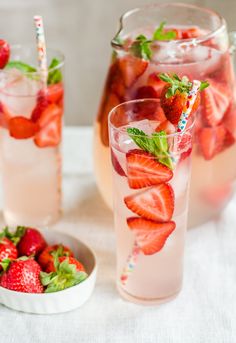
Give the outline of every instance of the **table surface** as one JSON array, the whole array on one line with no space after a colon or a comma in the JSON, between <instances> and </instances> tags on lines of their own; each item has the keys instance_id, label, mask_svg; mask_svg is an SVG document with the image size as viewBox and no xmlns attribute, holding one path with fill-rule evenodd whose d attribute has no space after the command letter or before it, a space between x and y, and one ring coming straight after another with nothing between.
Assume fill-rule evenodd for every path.
<instances>
[{"instance_id":1,"label":"table surface","mask_svg":"<svg viewBox=\"0 0 236 343\"><path fill-rule=\"evenodd\" d=\"M69 313L49 316L33 315L15 312L0 305L0 343L37 343L41 342L100 343L124 343L128 342L147 343L236 343L236 220L235 216L236 198L232 200L220 218L194 229L189 230L187 234L185 261L185 275L183 289L179 296L173 301L158 307L145 307L126 302L118 296L115 285L115 240L112 214L106 207L97 190L93 173L92 144L92 127L75 128L67 127L64 131L64 145L63 150L64 164L63 168L64 174L63 184L64 192L64 214L62 219L52 228L60 231L67 232L89 243L96 252L98 259L98 276L95 290L91 298L83 307Z\"/></svg>"}]
</instances>

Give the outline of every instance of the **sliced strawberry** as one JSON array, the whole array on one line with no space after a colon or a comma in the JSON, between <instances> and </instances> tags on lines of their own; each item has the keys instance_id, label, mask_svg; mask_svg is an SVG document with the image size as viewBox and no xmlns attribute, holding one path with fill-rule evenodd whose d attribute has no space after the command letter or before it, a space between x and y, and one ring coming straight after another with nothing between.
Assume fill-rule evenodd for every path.
<instances>
[{"instance_id":1,"label":"sliced strawberry","mask_svg":"<svg viewBox=\"0 0 236 343\"><path fill-rule=\"evenodd\" d=\"M34 139L35 144L39 147L42 148L49 147L53 147L57 146L60 142L61 141L62 121L61 115L54 115L51 119L37 134Z\"/></svg>"},{"instance_id":2,"label":"sliced strawberry","mask_svg":"<svg viewBox=\"0 0 236 343\"><path fill-rule=\"evenodd\" d=\"M117 158L113 150L111 148L111 159L113 167L117 173L121 176L126 176L126 175Z\"/></svg>"},{"instance_id":3,"label":"sliced strawberry","mask_svg":"<svg viewBox=\"0 0 236 343\"><path fill-rule=\"evenodd\" d=\"M182 39L186 39L195 38L199 37L201 33L199 29L200 28L195 27L191 27L193 28L183 29L181 33L182 37Z\"/></svg>"},{"instance_id":4,"label":"sliced strawberry","mask_svg":"<svg viewBox=\"0 0 236 343\"><path fill-rule=\"evenodd\" d=\"M126 91L122 76L122 74L119 68L119 64L117 59L111 66L109 71L106 83L106 89L107 89L114 93L118 96L120 100L124 100L123 99L125 96Z\"/></svg>"},{"instance_id":5,"label":"sliced strawberry","mask_svg":"<svg viewBox=\"0 0 236 343\"><path fill-rule=\"evenodd\" d=\"M46 98L49 103L53 103L55 104L57 103L63 98L64 92L63 84L60 81L59 83L55 83L51 85L50 85L44 90L43 88L39 93L39 98L42 97Z\"/></svg>"},{"instance_id":6,"label":"sliced strawberry","mask_svg":"<svg viewBox=\"0 0 236 343\"><path fill-rule=\"evenodd\" d=\"M119 66L120 70L121 70L125 85L128 88L133 85L133 84L145 71L148 65L148 62L142 59L135 57L131 55L127 55L119 59Z\"/></svg>"},{"instance_id":7,"label":"sliced strawberry","mask_svg":"<svg viewBox=\"0 0 236 343\"><path fill-rule=\"evenodd\" d=\"M9 45L5 40L1 39L0 40L0 69L3 69L7 63L9 59L10 53L10 49Z\"/></svg>"},{"instance_id":8,"label":"sliced strawberry","mask_svg":"<svg viewBox=\"0 0 236 343\"><path fill-rule=\"evenodd\" d=\"M235 143L235 138L231 131L230 131L226 129L225 130L224 146L224 148L227 148L231 146Z\"/></svg>"},{"instance_id":9,"label":"sliced strawberry","mask_svg":"<svg viewBox=\"0 0 236 343\"><path fill-rule=\"evenodd\" d=\"M55 116L62 117L63 113L62 108L57 105L53 103L53 104L48 105L41 114L40 118L39 118L38 123L42 129L42 127L43 127L52 120Z\"/></svg>"},{"instance_id":10,"label":"sliced strawberry","mask_svg":"<svg viewBox=\"0 0 236 343\"><path fill-rule=\"evenodd\" d=\"M135 99L139 99L152 98L157 98L157 94L155 90L152 86L143 86L138 88L135 95Z\"/></svg>"},{"instance_id":11,"label":"sliced strawberry","mask_svg":"<svg viewBox=\"0 0 236 343\"><path fill-rule=\"evenodd\" d=\"M116 94L112 93L108 94L110 95L105 94L103 98L103 100L100 109L99 108L98 120L100 123L100 133L102 142L104 146L109 146L108 126L108 115L112 108L113 108L119 104L121 102L120 101Z\"/></svg>"},{"instance_id":12,"label":"sliced strawberry","mask_svg":"<svg viewBox=\"0 0 236 343\"><path fill-rule=\"evenodd\" d=\"M0 126L4 128L8 128L9 126L9 121L11 117L11 115L6 106L1 102L0 103Z\"/></svg>"},{"instance_id":13,"label":"sliced strawberry","mask_svg":"<svg viewBox=\"0 0 236 343\"><path fill-rule=\"evenodd\" d=\"M157 126L155 130L156 132L165 131L167 135L172 134L176 132L176 128L175 127L170 121L166 120L161 123L161 124Z\"/></svg>"},{"instance_id":14,"label":"sliced strawberry","mask_svg":"<svg viewBox=\"0 0 236 343\"><path fill-rule=\"evenodd\" d=\"M168 183L163 183L152 187L135 194L125 197L124 201L126 205L130 210L138 215L148 219L161 222L165 222L170 220L173 214L174 208L174 193L172 188Z\"/></svg>"},{"instance_id":15,"label":"sliced strawberry","mask_svg":"<svg viewBox=\"0 0 236 343\"><path fill-rule=\"evenodd\" d=\"M36 105L32 112L31 117L31 118L33 122L37 122L39 119L42 113L47 107L49 103L46 97L42 96L39 96Z\"/></svg>"},{"instance_id":16,"label":"sliced strawberry","mask_svg":"<svg viewBox=\"0 0 236 343\"><path fill-rule=\"evenodd\" d=\"M166 84L166 83L159 78L157 73L153 73L148 76L147 85L153 87L156 93L156 97L159 98L161 97L161 95L163 88Z\"/></svg>"},{"instance_id":17,"label":"sliced strawberry","mask_svg":"<svg viewBox=\"0 0 236 343\"><path fill-rule=\"evenodd\" d=\"M221 121L229 106L230 102L228 95L226 93L226 89L221 84L217 83L213 80L209 80L210 86L209 88L205 89L202 93L202 107L203 105L202 114L203 118L207 125L211 126L212 127L217 126Z\"/></svg>"},{"instance_id":18,"label":"sliced strawberry","mask_svg":"<svg viewBox=\"0 0 236 343\"><path fill-rule=\"evenodd\" d=\"M199 130L198 135L199 142L201 150L203 155L206 160L210 160L217 154L222 151L222 150L224 143L226 132L226 131L223 125L219 125L221 126L203 128Z\"/></svg>"},{"instance_id":19,"label":"sliced strawberry","mask_svg":"<svg viewBox=\"0 0 236 343\"><path fill-rule=\"evenodd\" d=\"M22 116L16 116L18 117L14 117L9 120L9 132L11 137L18 139L25 139L33 137L38 132L39 128L38 124L35 123L31 120Z\"/></svg>"},{"instance_id":20,"label":"sliced strawberry","mask_svg":"<svg viewBox=\"0 0 236 343\"><path fill-rule=\"evenodd\" d=\"M127 223L129 227L135 234L137 243L141 250L145 255L151 255L156 253L160 251L164 246L167 239L174 230L176 226L175 222L172 221L164 223L160 223L142 218L131 217L127 219Z\"/></svg>"},{"instance_id":21,"label":"sliced strawberry","mask_svg":"<svg viewBox=\"0 0 236 343\"><path fill-rule=\"evenodd\" d=\"M158 162L155 157L149 153L138 149L134 149L129 151L126 155L127 167L127 171L128 181L130 188L137 189L159 184L160 183L169 181L173 177L173 173L171 169L164 165Z\"/></svg>"}]
</instances>

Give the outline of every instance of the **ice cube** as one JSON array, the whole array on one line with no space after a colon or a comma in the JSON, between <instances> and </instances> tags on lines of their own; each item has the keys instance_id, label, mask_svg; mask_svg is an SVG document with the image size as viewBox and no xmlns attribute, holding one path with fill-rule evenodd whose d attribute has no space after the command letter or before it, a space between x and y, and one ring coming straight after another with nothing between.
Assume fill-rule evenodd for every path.
<instances>
[{"instance_id":1,"label":"ice cube","mask_svg":"<svg viewBox=\"0 0 236 343\"><path fill-rule=\"evenodd\" d=\"M177 199L182 197L185 193L187 188L189 176L189 171L190 173L189 166L189 159L185 159L185 160L179 162L176 168L176 170L174 170L174 176L172 180L171 179L171 184L173 188L175 196L176 201L178 201Z\"/></svg>"},{"instance_id":2,"label":"ice cube","mask_svg":"<svg viewBox=\"0 0 236 343\"><path fill-rule=\"evenodd\" d=\"M24 75L18 70L12 69L4 75L0 81L1 89L0 95L0 99L7 107L9 111L12 115L22 115L29 118L33 109L35 106L37 98L37 94L40 88L40 84L39 80L32 79Z\"/></svg>"}]
</instances>

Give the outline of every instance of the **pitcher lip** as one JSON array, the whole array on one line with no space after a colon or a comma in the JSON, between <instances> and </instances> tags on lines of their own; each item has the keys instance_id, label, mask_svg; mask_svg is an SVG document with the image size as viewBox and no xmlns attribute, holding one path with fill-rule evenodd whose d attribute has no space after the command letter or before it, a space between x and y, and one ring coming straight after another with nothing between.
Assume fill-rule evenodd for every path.
<instances>
[{"instance_id":1,"label":"pitcher lip","mask_svg":"<svg viewBox=\"0 0 236 343\"><path fill-rule=\"evenodd\" d=\"M183 44L183 43L187 45L194 42L194 44L199 44L213 38L226 28L226 22L224 18L217 12L211 9L204 7L196 5L179 2L174 3L161 3L159 4L155 3L135 8L127 11L120 16L119 22L120 26L117 32L111 41L111 44L113 48L121 50L126 50L123 44L120 43L116 40L119 36L124 28L124 20L134 13L141 11L145 9L151 8L171 7L185 7L203 11L207 12L212 15L216 16L219 20L219 27L202 36L195 38L182 39L178 39L174 40L175 44ZM158 45L164 45L169 43L169 40L165 40L159 41L158 39Z\"/></svg>"}]
</instances>

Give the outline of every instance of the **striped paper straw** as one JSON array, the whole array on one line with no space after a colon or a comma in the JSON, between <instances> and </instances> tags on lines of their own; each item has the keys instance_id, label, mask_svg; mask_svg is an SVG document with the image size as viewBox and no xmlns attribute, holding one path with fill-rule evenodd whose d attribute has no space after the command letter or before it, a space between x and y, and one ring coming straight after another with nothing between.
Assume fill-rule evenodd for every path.
<instances>
[{"instance_id":1,"label":"striped paper straw","mask_svg":"<svg viewBox=\"0 0 236 343\"><path fill-rule=\"evenodd\" d=\"M46 87L47 83L47 73L48 75L47 67L47 63L46 48L44 30L43 24L43 20L41 16L36 15L35 17L34 15L34 20L36 31L37 50L38 52L38 61L41 78L42 81L44 86Z\"/></svg>"},{"instance_id":2,"label":"striped paper straw","mask_svg":"<svg viewBox=\"0 0 236 343\"><path fill-rule=\"evenodd\" d=\"M130 254L127 259L126 264L120 277L120 280L123 285L125 285L128 279L129 275L130 274L131 274L134 269L137 262L137 259L140 252L140 249L136 241L135 242L133 246L132 252Z\"/></svg>"},{"instance_id":3,"label":"striped paper straw","mask_svg":"<svg viewBox=\"0 0 236 343\"><path fill-rule=\"evenodd\" d=\"M182 132L185 130L188 120L190 114L198 93L200 88L201 82L197 80L194 80L193 83L192 88L189 92L186 102L186 104L183 110L179 120L178 125L177 132Z\"/></svg>"}]
</instances>

